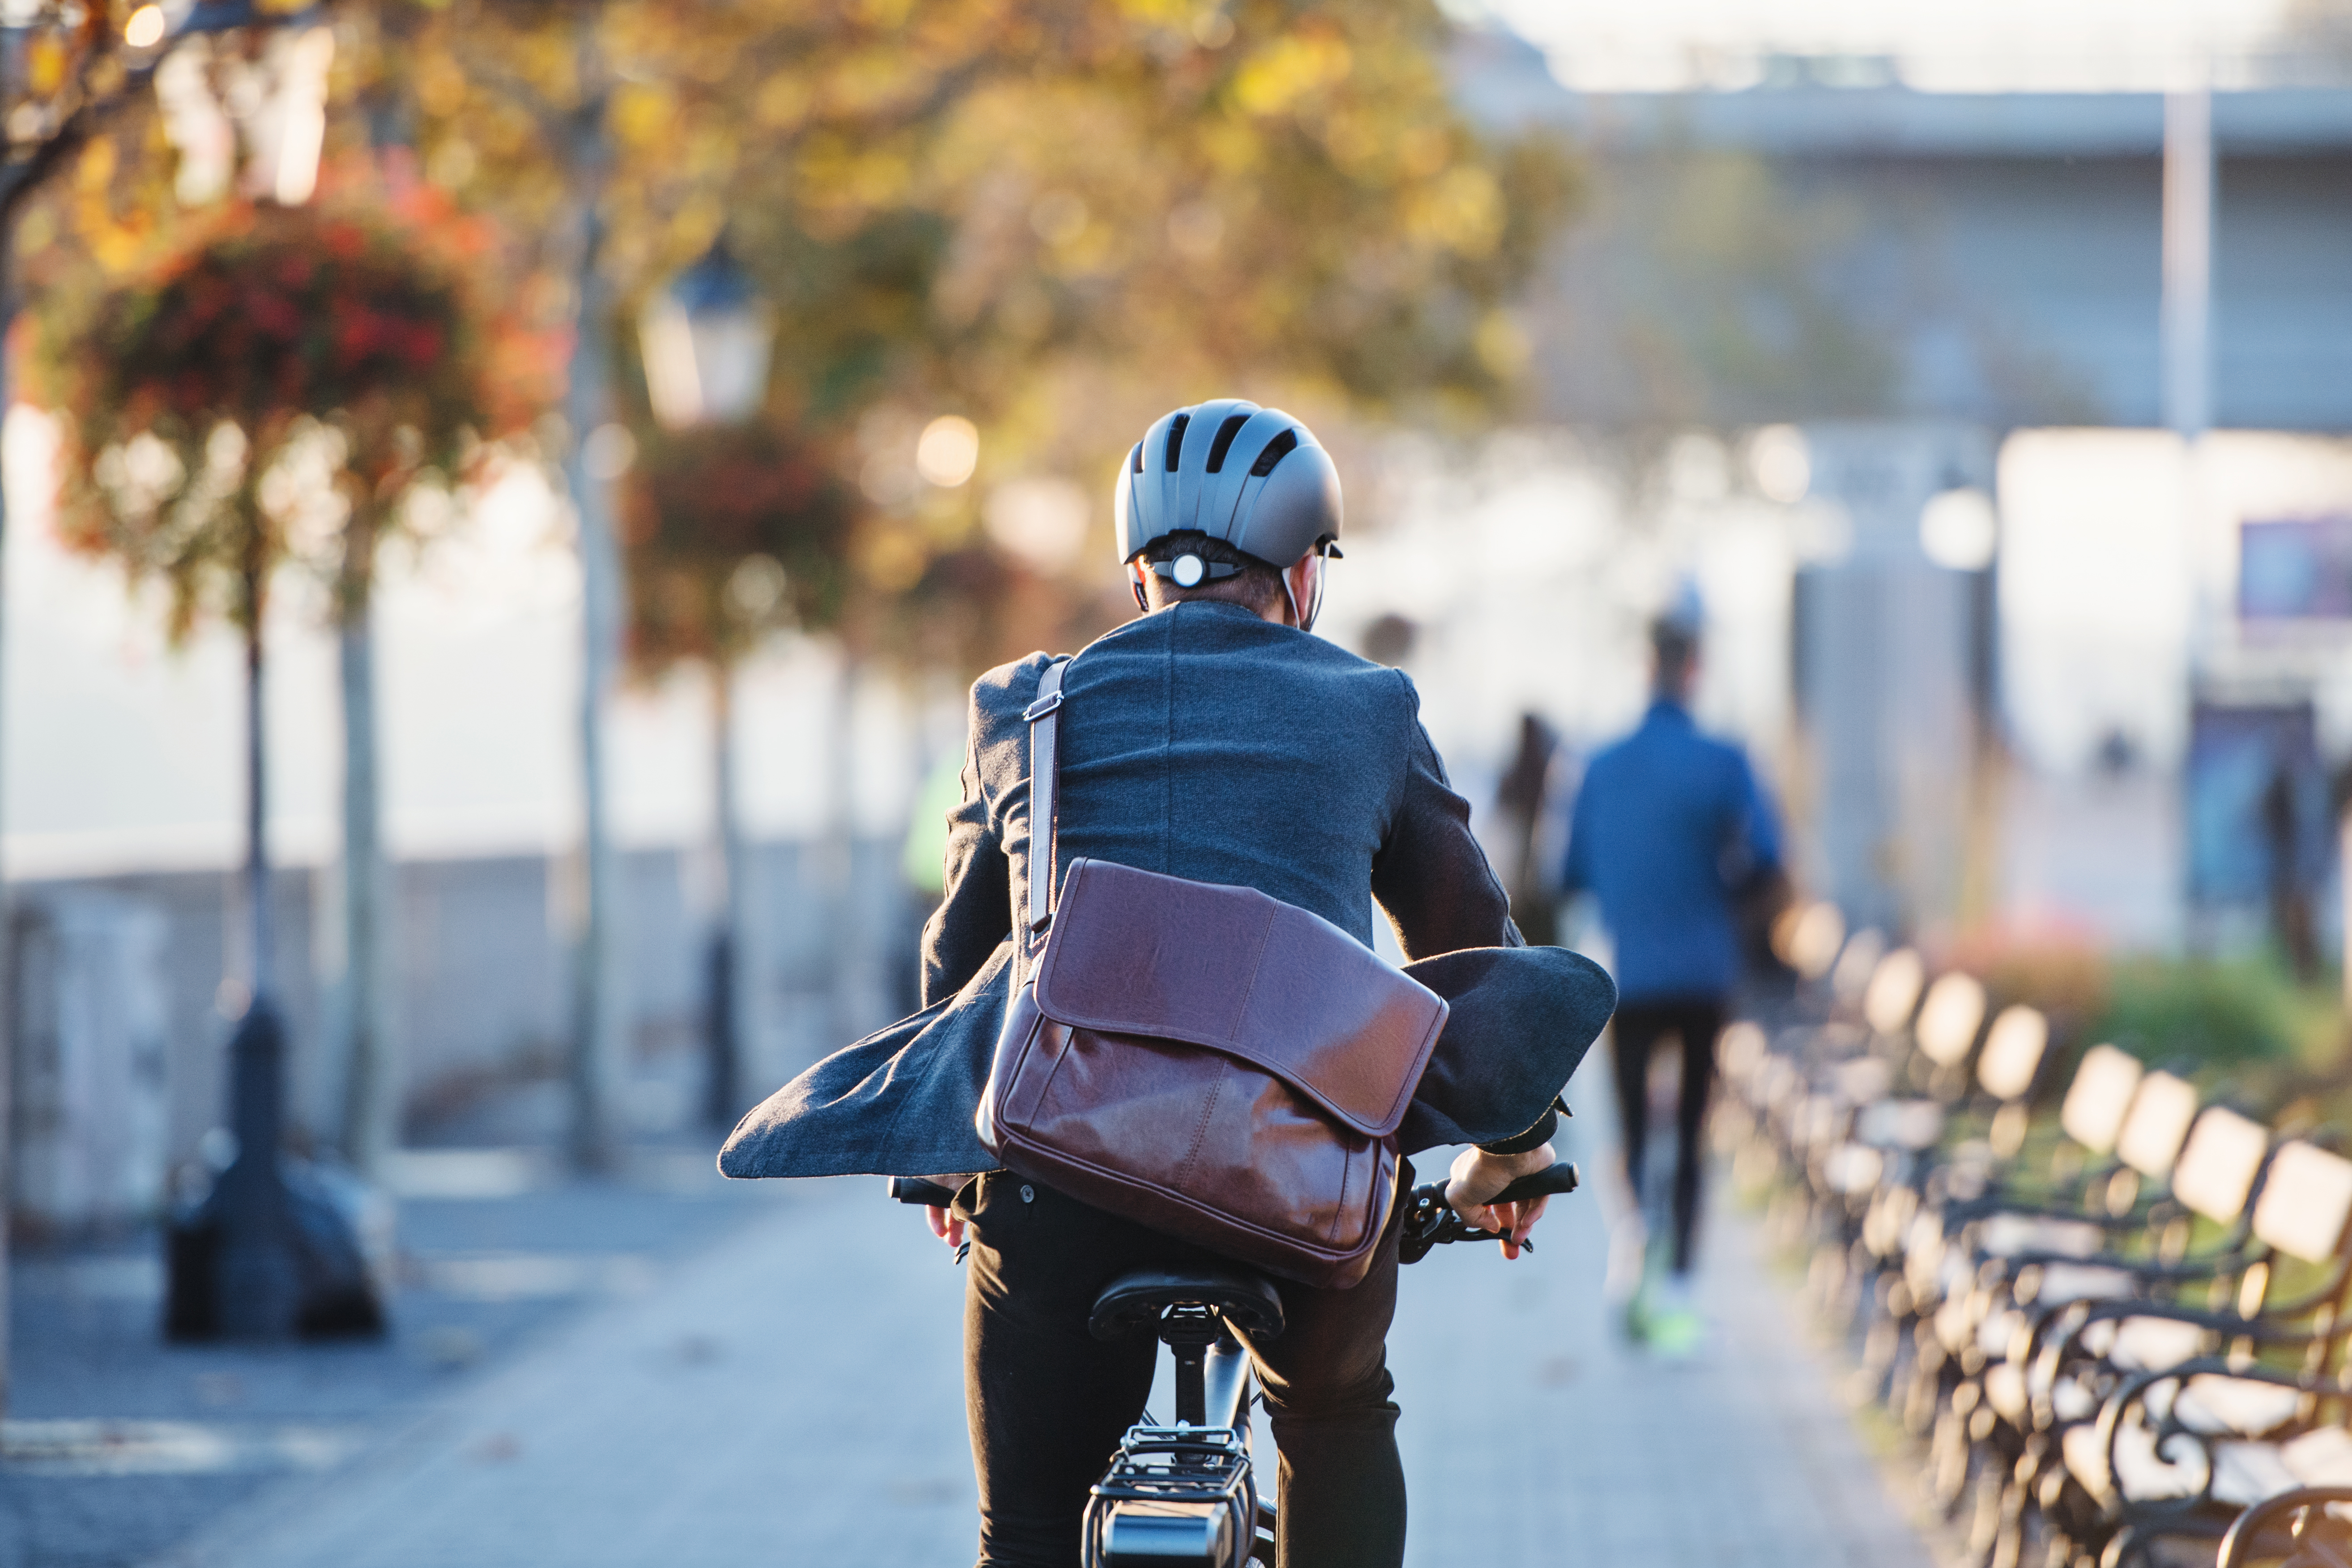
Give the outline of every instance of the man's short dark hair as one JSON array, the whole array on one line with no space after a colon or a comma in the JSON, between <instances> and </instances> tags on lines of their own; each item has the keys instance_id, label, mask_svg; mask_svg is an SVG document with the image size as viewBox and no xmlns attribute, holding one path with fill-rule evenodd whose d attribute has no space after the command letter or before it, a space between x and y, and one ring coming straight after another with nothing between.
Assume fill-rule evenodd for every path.
<instances>
[{"instance_id":1,"label":"man's short dark hair","mask_svg":"<svg viewBox=\"0 0 2352 1568\"><path fill-rule=\"evenodd\" d=\"M1208 566L1231 565L1241 569L1232 575L1207 579L1188 589L1165 577L1152 573L1157 603L1174 603L1195 599L1213 599L1237 604L1262 615L1284 601L1280 569L1202 531L1181 529L1156 538L1139 553L1146 563L1171 562L1184 554L1193 554Z\"/></svg>"},{"instance_id":2,"label":"man's short dark hair","mask_svg":"<svg viewBox=\"0 0 2352 1568\"><path fill-rule=\"evenodd\" d=\"M1651 624L1650 636L1655 664L1657 688L1663 690L1679 690L1697 659L1700 643L1697 629L1685 620L1674 616L1661 616Z\"/></svg>"}]
</instances>

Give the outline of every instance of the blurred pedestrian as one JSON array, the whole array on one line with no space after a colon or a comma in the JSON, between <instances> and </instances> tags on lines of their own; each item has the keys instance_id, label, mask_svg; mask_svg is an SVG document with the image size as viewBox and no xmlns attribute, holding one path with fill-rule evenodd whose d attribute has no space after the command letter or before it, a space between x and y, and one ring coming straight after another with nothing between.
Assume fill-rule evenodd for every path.
<instances>
[{"instance_id":1,"label":"blurred pedestrian","mask_svg":"<svg viewBox=\"0 0 2352 1568\"><path fill-rule=\"evenodd\" d=\"M1558 747L1558 736L1540 716L1527 711L1522 715L1517 752L1497 787L1496 805L1501 829L1496 846L1496 868L1508 896L1513 919L1529 945L1559 945L1559 925L1556 897L1546 845L1550 818L1552 765Z\"/></svg>"},{"instance_id":2,"label":"blurred pedestrian","mask_svg":"<svg viewBox=\"0 0 2352 1568\"><path fill-rule=\"evenodd\" d=\"M1648 1143L1649 1068L1654 1048L1670 1038L1679 1042L1681 1063L1670 1225L1662 1279L1654 1236L1642 1284L1627 1305L1627 1330L1664 1354L1688 1354L1704 1333L1689 1291L1701 1192L1702 1132L1715 1071L1715 1047L1741 966L1735 909L1752 888L1779 876L1781 858L1778 826L1740 748L1700 733L1687 708L1702 650L1695 615L1662 616L1653 626L1654 698L1639 728L1593 758L1575 803L1563 878L1563 893L1593 892L1612 941L1621 1002L1612 1028L1612 1057L1627 1180L1640 1205Z\"/></svg>"},{"instance_id":3,"label":"blurred pedestrian","mask_svg":"<svg viewBox=\"0 0 2352 1568\"><path fill-rule=\"evenodd\" d=\"M2258 805L2265 858L2267 892L2273 936L2298 982L2306 984L2315 982L2321 968L2311 880L2306 871L2303 770L2288 748L2280 747Z\"/></svg>"}]
</instances>

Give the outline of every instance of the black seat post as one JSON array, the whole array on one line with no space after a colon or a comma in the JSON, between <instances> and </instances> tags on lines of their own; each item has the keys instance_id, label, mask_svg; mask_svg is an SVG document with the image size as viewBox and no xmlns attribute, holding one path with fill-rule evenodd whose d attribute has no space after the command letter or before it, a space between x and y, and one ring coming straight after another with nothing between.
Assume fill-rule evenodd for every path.
<instances>
[{"instance_id":1,"label":"black seat post","mask_svg":"<svg viewBox=\"0 0 2352 1568\"><path fill-rule=\"evenodd\" d=\"M1159 1326L1159 1337L1170 1347L1174 1364L1175 1420L1179 1426L1206 1426L1205 1361L1208 1348L1223 1336L1224 1327L1216 1310L1203 1304L1181 1302L1169 1307Z\"/></svg>"}]
</instances>

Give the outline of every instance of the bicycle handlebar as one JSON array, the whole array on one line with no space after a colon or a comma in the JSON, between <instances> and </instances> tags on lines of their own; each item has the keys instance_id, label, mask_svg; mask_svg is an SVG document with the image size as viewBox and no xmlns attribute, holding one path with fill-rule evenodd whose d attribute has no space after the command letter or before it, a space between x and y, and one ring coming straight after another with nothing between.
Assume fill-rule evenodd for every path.
<instances>
[{"instance_id":1,"label":"bicycle handlebar","mask_svg":"<svg viewBox=\"0 0 2352 1568\"><path fill-rule=\"evenodd\" d=\"M1445 1179L1414 1187L1402 1227L1401 1261L1416 1263L1436 1246L1460 1242L1496 1239L1496 1233L1472 1226L1445 1201ZM1523 1202L1545 1195L1570 1194L1579 1188L1580 1178L1577 1166L1564 1162L1513 1182L1491 1200L1493 1204ZM1521 1247L1532 1250L1532 1241L1521 1241Z\"/></svg>"},{"instance_id":2,"label":"bicycle handlebar","mask_svg":"<svg viewBox=\"0 0 2352 1568\"><path fill-rule=\"evenodd\" d=\"M1413 1188L1402 1224L1400 1257L1404 1263L1417 1262L1436 1246L1460 1242L1495 1239L1495 1233L1472 1226L1445 1202L1446 1181L1443 1179ZM1490 1201L1498 1204L1528 1201L1541 1196L1574 1193L1580 1185L1580 1173L1574 1164L1563 1162L1513 1182ZM918 1177L891 1177L888 1182L889 1197L902 1205L949 1207L958 1195L943 1185ZM1531 1240L1519 1244L1531 1250Z\"/></svg>"},{"instance_id":3,"label":"bicycle handlebar","mask_svg":"<svg viewBox=\"0 0 2352 1568\"><path fill-rule=\"evenodd\" d=\"M908 1177L890 1177L888 1181L888 1194L894 1201L906 1205L946 1208L952 1205L958 1194L954 1191L923 1178Z\"/></svg>"}]
</instances>

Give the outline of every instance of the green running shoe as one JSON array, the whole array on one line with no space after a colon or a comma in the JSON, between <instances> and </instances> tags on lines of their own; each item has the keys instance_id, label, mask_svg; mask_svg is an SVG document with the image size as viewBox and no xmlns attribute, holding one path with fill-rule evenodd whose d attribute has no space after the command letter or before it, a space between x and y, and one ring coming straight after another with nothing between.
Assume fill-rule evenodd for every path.
<instances>
[{"instance_id":1,"label":"green running shoe","mask_svg":"<svg viewBox=\"0 0 2352 1568\"><path fill-rule=\"evenodd\" d=\"M1664 1281L1654 1292L1644 1289L1646 1343L1652 1351L1664 1360L1679 1361L1693 1358L1703 1349L1707 1332L1706 1321L1695 1304L1687 1279L1676 1277Z\"/></svg>"}]
</instances>

